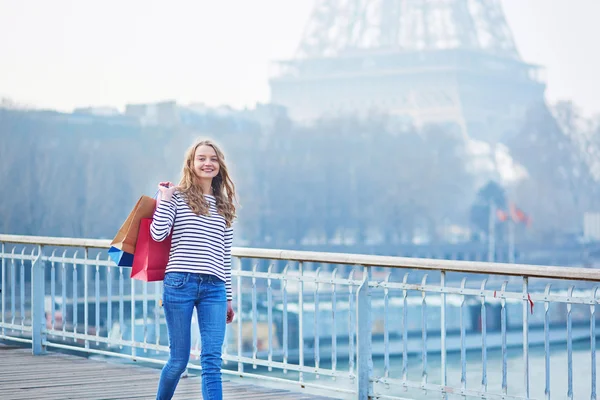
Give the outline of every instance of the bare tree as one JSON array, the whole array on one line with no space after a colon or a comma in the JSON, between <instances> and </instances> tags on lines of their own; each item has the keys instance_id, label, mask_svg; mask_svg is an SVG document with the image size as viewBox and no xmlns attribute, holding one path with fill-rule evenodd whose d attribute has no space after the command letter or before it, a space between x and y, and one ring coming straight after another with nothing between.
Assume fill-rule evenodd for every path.
<instances>
[{"instance_id":1,"label":"bare tree","mask_svg":"<svg viewBox=\"0 0 600 400\"><path fill-rule=\"evenodd\" d=\"M571 103L560 103L550 110L543 104L529 111L521 132L509 144L513 157L528 170L528 178L519 184L515 191L516 200L532 214L534 223L531 229L538 234L546 234L556 232L575 232L580 229L583 212L589 209L596 200L598 183L594 178L590 168L591 152L588 153L589 145L582 130L581 119Z\"/></svg>"}]
</instances>

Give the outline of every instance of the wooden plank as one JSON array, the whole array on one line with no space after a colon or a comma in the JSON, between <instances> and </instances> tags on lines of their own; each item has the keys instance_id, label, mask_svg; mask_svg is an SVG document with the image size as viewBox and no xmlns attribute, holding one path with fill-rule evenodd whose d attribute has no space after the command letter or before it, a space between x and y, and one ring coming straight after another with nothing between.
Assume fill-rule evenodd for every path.
<instances>
[{"instance_id":1,"label":"wooden plank","mask_svg":"<svg viewBox=\"0 0 600 400\"><path fill-rule=\"evenodd\" d=\"M49 400L70 399L107 400L144 399L155 398L160 374L159 369L131 364L117 364L106 361L92 360L72 355L52 352L42 356L33 356L28 349L0 345L0 399L23 400ZM282 389L275 389L233 382L224 378L223 383L224 398L229 399L260 400L327 399L326 397L314 396ZM179 400L194 399L201 399L201 378L196 374L180 379L174 398Z\"/></svg>"},{"instance_id":2,"label":"wooden plank","mask_svg":"<svg viewBox=\"0 0 600 400\"><path fill-rule=\"evenodd\" d=\"M24 379L16 377L13 380L2 382L2 388L7 390L13 388L25 388L29 389L38 388L47 388L66 386L74 387L80 385L102 384L109 383L119 383L125 381L130 383L135 380L137 384L138 378L133 378L130 376L120 374L109 376L103 373L97 372L95 374L82 376L78 374L76 375L72 374L69 378L49 377L35 379L35 380L30 377ZM157 381L158 376L150 378ZM149 378L141 378L145 380Z\"/></svg>"}]
</instances>

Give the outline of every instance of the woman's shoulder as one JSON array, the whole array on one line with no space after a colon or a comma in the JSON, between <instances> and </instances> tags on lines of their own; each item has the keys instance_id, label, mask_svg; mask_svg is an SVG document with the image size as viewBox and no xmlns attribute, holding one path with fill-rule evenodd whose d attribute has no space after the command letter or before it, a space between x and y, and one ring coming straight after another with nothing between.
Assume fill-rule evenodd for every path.
<instances>
[{"instance_id":1,"label":"woman's shoulder","mask_svg":"<svg viewBox=\"0 0 600 400\"><path fill-rule=\"evenodd\" d=\"M174 202L178 205L183 202L184 202L183 194L178 190L180 189L176 189L174 192L172 197L173 197Z\"/></svg>"}]
</instances>

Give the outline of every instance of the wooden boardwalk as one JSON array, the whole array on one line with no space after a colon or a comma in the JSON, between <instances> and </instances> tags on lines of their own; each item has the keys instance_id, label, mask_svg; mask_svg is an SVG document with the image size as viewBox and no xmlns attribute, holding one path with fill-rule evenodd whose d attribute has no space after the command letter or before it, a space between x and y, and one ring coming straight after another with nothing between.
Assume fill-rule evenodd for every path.
<instances>
[{"instance_id":1,"label":"wooden boardwalk","mask_svg":"<svg viewBox=\"0 0 600 400\"><path fill-rule=\"evenodd\" d=\"M154 399L160 370L141 366L120 364L87 359L82 357L53 352L40 356L32 356L30 348L11 347L0 344L0 400L49 400L72 399L100 400L115 399ZM325 400L329 398L286 390L269 388L232 382L224 374L223 381L224 399L265 400L287 400L314 399ZM199 377L191 377L180 380L175 394L174 399L201 399L201 386Z\"/></svg>"}]
</instances>

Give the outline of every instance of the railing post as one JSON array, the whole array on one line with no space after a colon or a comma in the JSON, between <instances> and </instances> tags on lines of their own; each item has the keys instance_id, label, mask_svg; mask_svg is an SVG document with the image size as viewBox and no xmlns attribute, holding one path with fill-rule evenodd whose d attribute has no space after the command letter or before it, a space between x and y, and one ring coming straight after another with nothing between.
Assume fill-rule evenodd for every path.
<instances>
[{"instance_id":1,"label":"railing post","mask_svg":"<svg viewBox=\"0 0 600 400\"><path fill-rule=\"evenodd\" d=\"M39 245L38 248L38 253L32 264L31 293L31 308L32 312L31 316L32 322L32 350L34 355L39 355L44 354L46 350L45 321L45 314L44 305L45 299L44 276L44 267L42 258L43 250L43 246Z\"/></svg>"},{"instance_id":2,"label":"railing post","mask_svg":"<svg viewBox=\"0 0 600 400\"><path fill-rule=\"evenodd\" d=\"M358 399L363 400L370 399L373 392L373 386L371 380L373 373L372 348L372 339L371 292L369 287L369 283L371 279L371 267L366 266L363 271L363 279L361 285L357 291L357 344L358 348L357 355L357 371Z\"/></svg>"}]
</instances>

